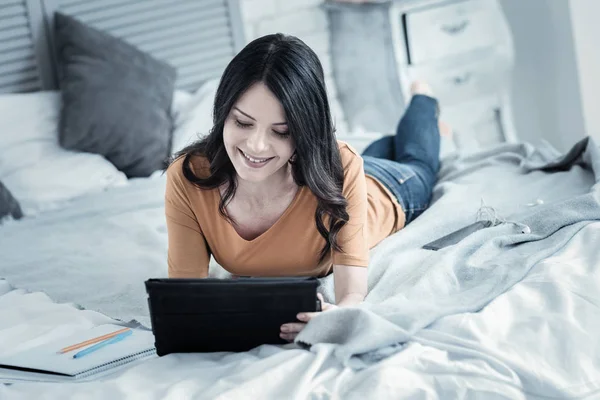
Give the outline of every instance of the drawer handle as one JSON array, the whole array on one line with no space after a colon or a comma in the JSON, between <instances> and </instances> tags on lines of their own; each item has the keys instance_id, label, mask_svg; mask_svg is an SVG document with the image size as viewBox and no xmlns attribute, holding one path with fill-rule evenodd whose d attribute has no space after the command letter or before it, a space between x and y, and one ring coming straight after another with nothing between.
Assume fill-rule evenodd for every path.
<instances>
[{"instance_id":1,"label":"drawer handle","mask_svg":"<svg viewBox=\"0 0 600 400\"><path fill-rule=\"evenodd\" d=\"M441 28L444 32L450 35L456 35L461 33L466 29L470 22L469 20L465 20L460 23L451 25L442 25Z\"/></svg>"},{"instance_id":2,"label":"drawer handle","mask_svg":"<svg viewBox=\"0 0 600 400\"><path fill-rule=\"evenodd\" d=\"M467 84L471 79L473 75L472 73L468 72L460 76L456 76L451 79L454 85L459 86L461 86Z\"/></svg>"}]
</instances>

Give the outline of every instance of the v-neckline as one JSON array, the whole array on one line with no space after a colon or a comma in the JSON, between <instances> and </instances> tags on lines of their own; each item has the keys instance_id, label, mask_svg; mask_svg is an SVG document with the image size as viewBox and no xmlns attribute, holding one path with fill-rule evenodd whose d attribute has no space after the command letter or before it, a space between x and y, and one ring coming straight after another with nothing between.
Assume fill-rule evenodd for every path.
<instances>
[{"instance_id":1,"label":"v-neckline","mask_svg":"<svg viewBox=\"0 0 600 400\"><path fill-rule=\"evenodd\" d=\"M235 228L231 221L225 219L225 222L233 232L238 239L242 241L246 244L250 244L258 241L262 238L268 235L275 227L281 223L291 211L300 198L300 196L304 189L304 186L300 186L294 196L294 197L283 213L280 216L267 230L251 240L248 240L242 237ZM216 201L217 211L218 213L218 208L221 198L221 194L219 188L215 188L216 197ZM225 210L226 215L228 210Z\"/></svg>"}]
</instances>

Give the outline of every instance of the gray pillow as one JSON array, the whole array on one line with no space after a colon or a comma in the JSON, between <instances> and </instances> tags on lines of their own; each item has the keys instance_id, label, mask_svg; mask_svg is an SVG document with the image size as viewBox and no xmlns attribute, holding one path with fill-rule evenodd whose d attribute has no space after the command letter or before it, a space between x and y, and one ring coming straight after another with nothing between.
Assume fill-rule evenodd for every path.
<instances>
[{"instance_id":1,"label":"gray pillow","mask_svg":"<svg viewBox=\"0 0 600 400\"><path fill-rule=\"evenodd\" d=\"M12 195L6 186L0 182L0 224L6 217L10 216L15 219L19 219L23 217L22 211L18 202Z\"/></svg>"},{"instance_id":2,"label":"gray pillow","mask_svg":"<svg viewBox=\"0 0 600 400\"><path fill-rule=\"evenodd\" d=\"M164 160L168 157L171 140L172 126L170 111L176 75L175 68L155 58L120 39L90 27L67 15L55 13L54 23L59 82L62 98L59 134L60 143L65 149L101 154L129 177L144 177L163 167Z\"/></svg>"}]
</instances>

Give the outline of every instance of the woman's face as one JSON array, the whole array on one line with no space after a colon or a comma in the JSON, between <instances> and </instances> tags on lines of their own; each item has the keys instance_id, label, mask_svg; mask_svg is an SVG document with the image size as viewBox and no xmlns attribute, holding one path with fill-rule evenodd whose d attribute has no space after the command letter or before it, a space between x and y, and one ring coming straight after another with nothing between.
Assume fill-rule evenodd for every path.
<instances>
[{"instance_id":1,"label":"woman's face","mask_svg":"<svg viewBox=\"0 0 600 400\"><path fill-rule=\"evenodd\" d=\"M243 94L234 105L225 123L223 137L226 150L239 178L251 182L260 182L265 180L282 169L288 162L294 153L295 146L289 133L285 114L282 106L278 100L263 83L256 83Z\"/></svg>"}]
</instances>

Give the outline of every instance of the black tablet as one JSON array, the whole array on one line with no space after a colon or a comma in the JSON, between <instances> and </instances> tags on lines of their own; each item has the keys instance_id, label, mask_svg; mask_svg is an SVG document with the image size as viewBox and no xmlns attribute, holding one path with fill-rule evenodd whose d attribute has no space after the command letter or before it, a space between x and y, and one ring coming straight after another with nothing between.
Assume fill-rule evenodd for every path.
<instances>
[{"instance_id":1,"label":"black tablet","mask_svg":"<svg viewBox=\"0 0 600 400\"><path fill-rule=\"evenodd\" d=\"M263 344L284 344L288 342L280 338L280 327L285 323L297 321L296 315L300 312L321 311L321 306L317 296L318 279L313 277L273 278L250 278L244 277L233 279L151 279L145 282L148 299L152 328L155 338L157 353L160 356L172 353L232 351L245 351Z\"/></svg>"}]
</instances>

